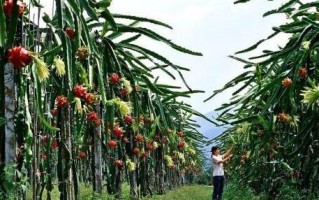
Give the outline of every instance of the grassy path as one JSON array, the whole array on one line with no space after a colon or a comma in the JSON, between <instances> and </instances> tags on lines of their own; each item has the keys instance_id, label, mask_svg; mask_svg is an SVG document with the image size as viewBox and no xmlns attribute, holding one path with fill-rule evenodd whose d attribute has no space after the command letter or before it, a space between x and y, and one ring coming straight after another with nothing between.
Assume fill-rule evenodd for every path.
<instances>
[{"instance_id":1,"label":"grassy path","mask_svg":"<svg viewBox=\"0 0 319 200\"><path fill-rule=\"evenodd\" d=\"M165 195L155 195L151 198L147 197L140 200L212 200L212 190L213 190L212 186L193 184L195 185L188 185L176 188L172 190L167 190ZM230 184L226 186L224 191L223 198L225 200L266 200L260 196L256 196L248 189L236 185ZM115 200L117 199L106 194L105 193L98 197L92 195L92 188L81 185L80 191L81 193L81 200ZM123 196L122 200L129 200L129 189L128 185L124 184L123 187ZM52 200L59 200L59 193L56 186L52 193ZM30 192L27 196L27 200L32 200L32 195ZM46 199L46 194L44 194L42 199Z\"/></svg>"},{"instance_id":2,"label":"grassy path","mask_svg":"<svg viewBox=\"0 0 319 200\"><path fill-rule=\"evenodd\" d=\"M147 198L144 200L211 200L212 198L212 192L213 188L212 186L202 185L187 185L171 191L168 191L165 195L159 196L155 196L152 198ZM252 191L250 189L244 188L241 187L237 185L229 184L224 188L223 199L224 200L265 200L266 198L262 196L258 196L254 195Z\"/></svg>"},{"instance_id":3,"label":"grassy path","mask_svg":"<svg viewBox=\"0 0 319 200\"><path fill-rule=\"evenodd\" d=\"M155 196L152 198L146 198L145 200L192 200L211 200L212 192L212 188L211 186L197 185L186 185L188 186L183 186L177 189L176 189L169 191L164 195L159 196Z\"/></svg>"},{"instance_id":4,"label":"grassy path","mask_svg":"<svg viewBox=\"0 0 319 200\"><path fill-rule=\"evenodd\" d=\"M188 186L184 186L168 191L167 189L166 194L162 195L155 195L151 198L149 197L141 199L144 200L211 200L212 191L212 187L211 186L199 185L186 185ZM115 198L107 195L108 194L103 194L102 196L98 197L93 197L91 187L87 188L83 185L82 184L80 189L81 195L81 200L116 200ZM121 200L129 200L129 189L127 185L124 185L123 190L123 199ZM56 186L52 193L52 199L54 200L58 200L59 198L59 193L57 189L57 187ZM32 194L28 192L27 199L28 200L32 200ZM46 199L46 192L44 192L43 198Z\"/></svg>"}]
</instances>

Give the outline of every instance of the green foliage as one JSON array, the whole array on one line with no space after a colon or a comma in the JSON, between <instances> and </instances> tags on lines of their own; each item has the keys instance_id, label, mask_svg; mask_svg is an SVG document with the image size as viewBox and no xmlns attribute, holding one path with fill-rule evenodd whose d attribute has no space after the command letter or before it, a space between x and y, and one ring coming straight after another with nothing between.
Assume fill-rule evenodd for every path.
<instances>
[{"instance_id":1,"label":"green foliage","mask_svg":"<svg viewBox=\"0 0 319 200\"><path fill-rule=\"evenodd\" d=\"M3 190L0 189L0 199L4 199L13 200L18 198L21 194L25 193L28 186L29 186L28 179L26 176L26 172L27 173L25 169L20 170L22 171L17 170L16 165L9 165L5 167L4 167L0 181L1 188L3 188Z\"/></svg>"},{"instance_id":2,"label":"green foliage","mask_svg":"<svg viewBox=\"0 0 319 200\"><path fill-rule=\"evenodd\" d=\"M0 118L0 126L4 124L5 123L5 119L4 118Z\"/></svg>"},{"instance_id":3,"label":"green foliage","mask_svg":"<svg viewBox=\"0 0 319 200\"><path fill-rule=\"evenodd\" d=\"M284 184L281 188L280 195L279 193L279 198L277 199L286 200L290 200L301 199L305 199L306 197L301 194L301 192L296 189L298 188L291 186L287 185L289 184ZM310 197L307 199L311 199Z\"/></svg>"},{"instance_id":4,"label":"green foliage","mask_svg":"<svg viewBox=\"0 0 319 200\"><path fill-rule=\"evenodd\" d=\"M290 200L303 199L312 200L316 200L318 199L318 195L308 190L302 190L301 192L295 184L284 183L278 196L278 200Z\"/></svg>"},{"instance_id":5,"label":"green foliage","mask_svg":"<svg viewBox=\"0 0 319 200\"><path fill-rule=\"evenodd\" d=\"M231 181L231 182L226 184L224 190L223 199L242 200L266 200L267 198L263 195L257 195L252 191L250 187L242 185L243 184L237 183L235 182L237 181Z\"/></svg>"},{"instance_id":6,"label":"green foliage","mask_svg":"<svg viewBox=\"0 0 319 200\"><path fill-rule=\"evenodd\" d=\"M4 12L3 7L4 6L0 6L0 47L4 47L6 38L6 34L7 34L5 30L6 30L6 23L5 23L6 21ZM1 0L0 2L2 2Z\"/></svg>"},{"instance_id":7,"label":"green foliage","mask_svg":"<svg viewBox=\"0 0 319 200\"><path fill-rule=\"evenodd\" d=\"M290 0L277 9L269 11L265 15L284 13L290 19L284 24L274 28L274 33L267 38L244 50L237 52L237 54L250 52L258 47L263 42L271 42L273 37L279 33L289 36L289 41L282 47L276 50L264 50L262 55L253 57L246 60L234 56L230 57L243 63L244 72L229 82L221 89L214 92L207 100L230 88L237 88L230 101L217 109L221 113L216 120L222 125L227 125L227 130L213 141L228 146L235 146L233 159L229 164L231 171L236 171L239 180L252 188L256 193L265 193L270 199L280 198L281 187L285 187L284 182L295 187L290 191L311 191L306 194L309 198L312 194L316 195L318 188L318 168L316 164L319 147L317 140L319 127L316 120L319 109L317 104L316 87L319 83L318 56L318 12L313 9L317 6L316 2L305 3L294 0ZM235 3L243 3L248 1L244 0ZM306 104L314 103L310 106Z\"/></svg>"},{"instance_id":8,"label":"green foliage","mask_svg":"<svg viewBox=\"0 0 319 200\"><path fill-rule=\"evenodd\" d=\"M196 175L195 182L196 183L202 185L210 185L211 187L212 183L212 173L213 175L212 167L209 167L207 168L201 172L197 177Z\"/></svg>"}]
</instances>

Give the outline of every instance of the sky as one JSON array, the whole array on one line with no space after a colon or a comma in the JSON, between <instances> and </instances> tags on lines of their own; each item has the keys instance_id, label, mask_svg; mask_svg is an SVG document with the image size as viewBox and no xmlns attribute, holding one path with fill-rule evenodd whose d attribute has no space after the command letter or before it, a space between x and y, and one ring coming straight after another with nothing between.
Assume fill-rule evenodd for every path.
<instances>
[{"instance_id":1,"label":"sky","mask_svg":"<svg viewBox=\"0 0 319 200\"><path fill-rule=\"evenodd\" d=\"M272 27L283 24L288 18L284 15L275 15L264 18L261 16L267 11L276 8L281 5L284 1L280 0L274 2L263 0L254 0L245 4L233 4L233 0L133 0L113 0L110 9L112 13L141 16L158 20L166 23L172 26L174 30L146 25L145 26L151 28L176 43L189 49L203 53L202 57L193 56L181 53L171 49L163 44L145 39L140 40L139 43L164 55L176 64L189 68L192 70L184 74L187 81L192 89L199 89L207 92L203 94L195 94L189 99L185 101L191 104L195 110L197 110L204 114L216 109L220 104L228 101L231 96L230 91L224 93L205 103L202 101L210 96L214 90L219 89L226 83L233 78L243 72L243 64L228 57L238 51L247 48L261 39L265 38L272 33ZM258 50L252 53L240 56L245 58L260 54L263 49L277 49L279 45L284 45L288 37L285 35L280 35L264 45ZM165 76L159 72L161 83L171 84L179 86L183 85L181 80L173 80Z\"/></svg>"}]
</instances>

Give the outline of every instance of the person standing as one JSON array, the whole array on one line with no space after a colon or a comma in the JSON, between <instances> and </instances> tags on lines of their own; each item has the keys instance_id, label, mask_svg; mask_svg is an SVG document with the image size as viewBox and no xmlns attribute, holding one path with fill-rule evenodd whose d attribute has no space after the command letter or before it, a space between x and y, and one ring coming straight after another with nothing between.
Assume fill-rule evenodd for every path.
<instances>
[{"instance_id":1,"label":"person standing","mask_svg":"<svg viewBox=\"0 0 319 200\"><path fill-rule=\"evenodd\" d=\"M213 184L214 188L212 198L214 200L221 200L222 198L223 189L224 185L224 170L223 166L225 162L229 160L232 156L231 154L233 147L232 147L226 151L226 153L222 155L220 153L220 148L217 146L213 146L211 150L212 154L211 159L212 157L213 175Z\"/></svg>"}]
</instances>

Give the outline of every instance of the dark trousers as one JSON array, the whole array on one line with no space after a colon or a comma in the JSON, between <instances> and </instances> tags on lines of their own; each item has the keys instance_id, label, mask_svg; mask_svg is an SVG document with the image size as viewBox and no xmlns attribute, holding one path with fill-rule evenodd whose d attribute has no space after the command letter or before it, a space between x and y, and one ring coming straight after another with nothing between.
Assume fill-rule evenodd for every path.
<instances>
[{"instance_id":1,"label":"dark trousers","mask_svg":"<svg viewBox=\"0 0 319 200\"><path fill-rule=\"evenodd\" d=\"M213 194L213 198L211 199L216 200L221 200L222 198L223 189L224 185L224 176L214 176L213 179L213 188L214 186Z\"/></svg>"}]
</instances>

